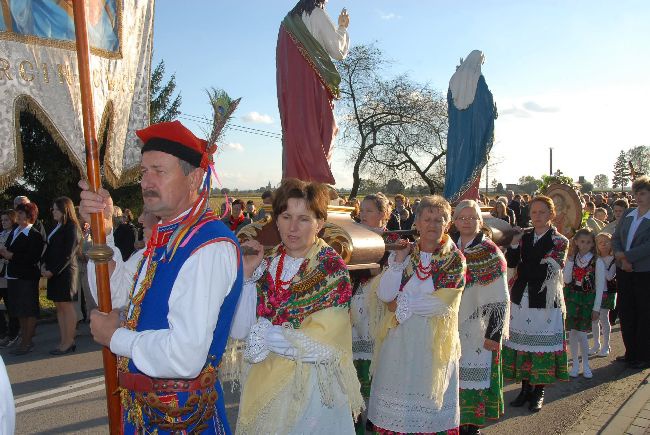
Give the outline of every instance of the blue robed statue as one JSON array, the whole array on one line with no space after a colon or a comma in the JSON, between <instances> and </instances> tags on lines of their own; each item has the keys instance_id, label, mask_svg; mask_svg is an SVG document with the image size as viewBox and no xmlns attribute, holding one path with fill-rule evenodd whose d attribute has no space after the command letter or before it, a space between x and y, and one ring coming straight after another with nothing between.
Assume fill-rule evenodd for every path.
<instances>
[{"instance_id":1,"label":"blue robed statue","mask_svg":"<svg viewBox=\"0 0 650 435\"><path fill-rule=\"evenodd\" d=\"M497 116L496 106L491 93L481 72L481 66L485 60L482 52L474 49L457 68L450 81L448 95L448 116L449 126L447 140L446 173L444 192L443 196L451 202L456 202L463 199L478 199L478 190L481 170L485 165L494 140L494 121Z\"/></svg>"}]
</instances>

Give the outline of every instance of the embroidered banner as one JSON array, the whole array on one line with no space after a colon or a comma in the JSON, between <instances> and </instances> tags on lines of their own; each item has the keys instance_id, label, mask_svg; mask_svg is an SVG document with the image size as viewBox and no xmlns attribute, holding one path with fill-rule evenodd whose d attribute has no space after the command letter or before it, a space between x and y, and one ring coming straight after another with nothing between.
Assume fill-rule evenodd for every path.
<instances>
[{"instance_id":1,"label":"embroidered banner","mask_svg":"<svg viewBox=\"0 0 650 435\"><path fill-rule=\"evenodd\" d=\"M19 129L19 116L21 111L30 111L37 116L72 162L85 174L85 155L72 3L80 0L0 0L2 12L0 19L0 189L12 184L22 174L23 163ZM104 162L104 174L109 183L116 186L135 178L140 156L140 145L134 131L149 125L149 89L153 26L154 0L86 0L89 40L91 47L90 67L98 140L107 134Z\"/></svg>"}]
</instances>

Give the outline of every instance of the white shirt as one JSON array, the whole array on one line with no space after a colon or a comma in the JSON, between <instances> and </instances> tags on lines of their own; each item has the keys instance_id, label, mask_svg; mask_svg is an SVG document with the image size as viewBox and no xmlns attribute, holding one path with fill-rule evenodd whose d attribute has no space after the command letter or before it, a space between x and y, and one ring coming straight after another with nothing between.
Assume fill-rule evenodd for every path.
<instances>
[{"instance_id":1,"label":"white shirt","mask_svg":"<svg viewBox=\"0 0 650 435\"><path fill-rule=\"evenodd\" d=\"M626 251L630 250L635 234L643 219L650 219L650 210L640 217L638 215L638 209L635 209L629 213L626 217L632 217L632 222L629 229L627 237Z\"/></svg>"},{"instance_id":2,"label":"white shirt","mask_svg":"<svg viewBox=\"0 0 650 435\"><path fill-rule=\"evenodd\" d=\"M113 353L130 358L141 372L149 376L161 378L194 378L199 374L205 363L219 316L220 307L231 289L237 275L238 257L235 245L227 241L208 244L195 251L182 266L173 285L168 302L169 310L167 317L170 329L138 331L132 331L125 328L117 328L110 341L110 348ZM107 236L107 243L113 250L116 267L111 277L111 297L114 308L127 306L129 293L133 284L133 279L139 258L123 262L111 236ZM90 288L96 300L96 285L93 261L88 261L88 275ZM139 290L146 273L142 272L135 287ZM144 251L138 251L137 255L141 257ZM142 269L146 270L147 264Z\"/></svg>"},{"instance_id":3,"label":"white shirt","mask_svg":"<svg viewBox=\"0 0 650 435\"><path fill-rule=\"evenodd\" d=\"M5 434L10 435L14 433L15 427L15 409L14 400L9 379L7 373L2 357L0 355L0 434Z\"/></svg>"},{"instance_id":4,"label":"white shirt","mask_svg":"<svg viewBox=\"0 0 650 435\"><path fill-rule=\"evenodd\" d=\"M335 27L325 10L316 6L311 14L303 13L302 20L307 28L315 39L319 42L331 57L337 60L342 60L347 56L349 48L349 36L345 27Z\"/></svg>"}]
</instances>

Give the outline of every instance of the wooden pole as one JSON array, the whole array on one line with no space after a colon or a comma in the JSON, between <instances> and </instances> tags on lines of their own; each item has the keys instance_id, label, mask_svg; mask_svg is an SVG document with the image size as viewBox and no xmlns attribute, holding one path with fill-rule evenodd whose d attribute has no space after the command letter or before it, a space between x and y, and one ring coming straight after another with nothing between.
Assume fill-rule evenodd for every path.
<instances>
[{"instance_id":1,"label":"wooden pole","mask_svg":"<svg viewBox=\"0 0 650 435\"><path fill-rule=\"evenodd\" d=\"M86 155L87 175L91 191L98 192L101 187L100 164L99 151L96 137L93 99L90 74L90 52L87 34L85 0L74 0L73 5L78 67L81 94L82 114ZM106 237L102 213L93 213L91 217L91 224L93 244L87 255L95 262L99 307L100 311L108 313L112 310L109 281L108 262L112 257L113 252L106 244ZM108 347L102 348L110 434L121 434L120 398L118 390L116 357Z\"/></svg>"}]
</instances>

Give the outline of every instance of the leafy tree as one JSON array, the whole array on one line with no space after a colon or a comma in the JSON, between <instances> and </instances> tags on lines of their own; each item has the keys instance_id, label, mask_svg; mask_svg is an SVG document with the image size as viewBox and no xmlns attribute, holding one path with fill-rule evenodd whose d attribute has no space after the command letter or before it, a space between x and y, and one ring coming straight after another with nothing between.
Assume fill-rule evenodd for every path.
<instances>
[{"instance_id":1,"label":"leafy tree","mask_svg":"<svg viewBox=\"0 0 650 435\"><path fill-rule=\"evenodd\" d=\"M613 175L612 182L612 187L615 189L620 187L622 192L630 180L629 176L627 158L625 151L621 150L614 165Z\"/></svg>"},{"instance_id":2,"label":"leafy tree","mask_svg":"<svg viewBox=\"0 0 650 435\"><path fill-rule=\"evenodd\" d=\"M387 183L385 187L386 193L391 195L404 193L405 187L405 186L403 182L398 179L390 179Z\"/></svg>"},{"instance_id":3,"label":"leafy tree","mask_svg":"<svg viewBox=\"0 0 650 435\"><path fill-rule=\"evenodd\" d=\"M165 84L163 81L165 73L165 67L164 60L161 60L153 70L150 85L150 120L151 124L170 121L174 120L180 113L180 107L182 100L180 93L173 97L176 86L175 79L175 74L172 74L169 80Z\"/></svg>"},{"instance_id":4,"label":"leafy tree","mask_svg":"<svg viewBox=\"0 0 650 435\"><path fill-rule=\"evenodd\" d=\"M505 191L504 187L502 183L498 183L496 186L496 192L497 194L501 194L505 193Z\"/></svg>"},{"instance_id":5,"label":"leafy tree","mask_svg":"<svg viewBox=\"0 0 650 435\"><path fill-rule=\"evenodd\" d=\"M378 192L382 190L382 186L374 180L370 179L361 179L360 182L359 189L357 189L361 192L369 194L373 194Z\"/></svg>"},{"instance_id":6,"label":"leafy tree","mask_svg":"<svg viewBox=\"0 0 650 435\"><path fill-rule=\"evenodd\" d=\"M533 176L527 175L529 176L523 176L519 178L518 183L520 187L525 193L532 194L538 189L541 183L541 180L537 179Z\"/></svg>"},{"instance_id":7,"label":"leafy tree","mask_svg":"<svg viewBox=\"0 0 650 435\"><path fill-rule=\"evenodd\" d=\"M637 176L646 174L650 174L650 146L642 146L636 146L627 151L626 156L629 163L631 163Z\"/></svg>"},{"instance_id":8,"label":"leafy tree","mask_svg":"<svg viewBox=\"0 0 650 435\"><path fill-rule=\"evenodd\" d=\"M582 193L586 193L591 192L594 190L594 184L588 181L586 181L582 183L580 189Z\"/></svg>"},{"instance_id":9,"label":"leafy tree","mask_svg":"<svg viewBox=\"0 0 650 435\"><path fill-rule=\"evenodd\" d=\"M593 184L595 189L598 190L606 190L609 186L609 180L606 174L599 174L594 177L594 181Z\"/></svg>"}]
</instances>

